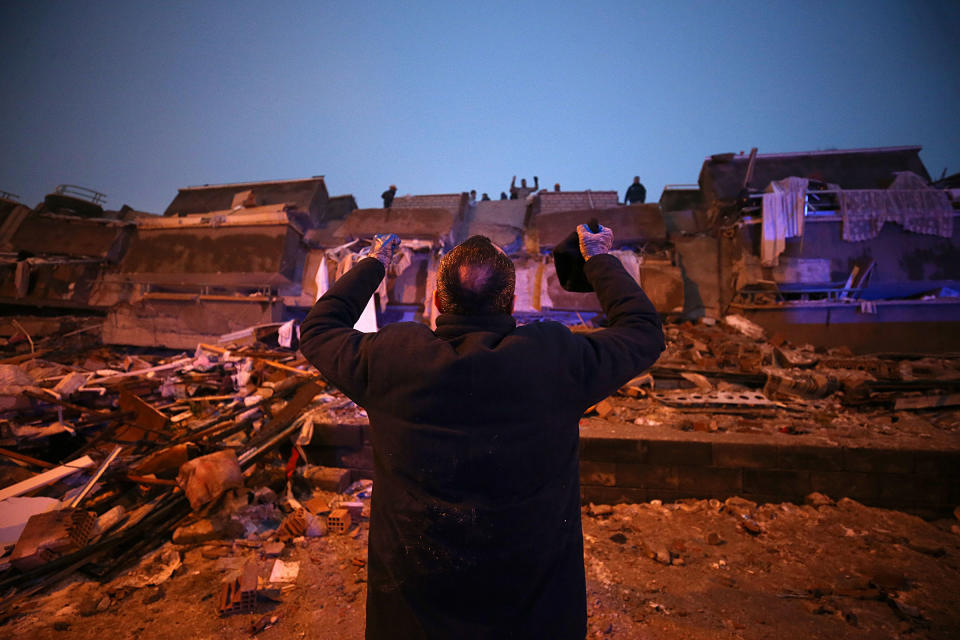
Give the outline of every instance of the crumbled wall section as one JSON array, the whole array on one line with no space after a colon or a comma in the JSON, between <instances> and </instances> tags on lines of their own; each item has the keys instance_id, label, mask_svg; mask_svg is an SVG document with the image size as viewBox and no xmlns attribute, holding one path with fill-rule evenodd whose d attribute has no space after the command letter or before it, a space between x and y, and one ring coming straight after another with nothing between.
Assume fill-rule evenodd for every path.
<instances>
[{"instance_id":1,"label":"crumbled wall section","mask_svg":"<svg viewBox=\"0 0 960 640\"><path fill-rule=\"evenodd\" d=\"M581 424L581 480L583 501L599 503L641 502L651 500L741 496L757 502L798 502L815 490L836 499L848 497L871 506L897 509L929 516L948 514L960 500L960 450L926 450L917 448L851 447L827 444L797 436L757 436L742 439L726 434L646 430L641 436L633 425L620 426L589 419Z\"/></svg>"},{"instance_id":2,"label":"crumbled wall section","mask_svg":"<svg viewBox=\"0 0 960 640\"><path fill-rule=\"evenodd\" d=\"M560 192L540 192L538 197L539 203L537 210L537 214L547 214L555 212L588 209L596 209L614 207L619 205L617 191L562 191Z\"/></svg>"},{"instance_id":3,"label":"crumbled wall section","mask_svg":"<svg viewBox=\"0 0 960 640\"><path fill-rule=\"evenodd\" d=\"M454 194L410 195L398 196L393 200L391 209L414 209L418 208L423 209L429 208L438 209L446 209L456 216L460 216L467 201L467 193L456 193Z\"/></svg>"},{"instance_id":4,"label":"crumbled wall section","mask_svg":"<svg viewBox=\"0 0 960 640\"><path fill-rule=\"evenodd\" d=\"M581 492L584 503L612 504L644 502L655 499L667 501L741 496L759 503L801 502L814 490L836 499L848 497L867 505L901 510L927 516L947 516L960 501L960 450L832 446L795 436L777 436L714 434L648 428L640 435L635 425L618 425L594 419L581 421L580 460ZM318 428L307 453L320 464L354 469L356 477L371 477L373 467L368 425L325 425Z\"/></svg>"}]
</instances>

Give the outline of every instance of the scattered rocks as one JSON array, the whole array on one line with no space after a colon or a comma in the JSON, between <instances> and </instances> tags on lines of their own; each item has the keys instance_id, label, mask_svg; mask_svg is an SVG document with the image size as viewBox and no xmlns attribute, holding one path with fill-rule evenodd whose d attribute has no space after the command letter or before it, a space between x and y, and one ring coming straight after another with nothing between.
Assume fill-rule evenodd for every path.
<instances>
[{"instance_id":1,"label":"scattered rocks","mask_svg":"<svg viewBox=\"0 0 960 640\"><path fill-rule=\"evenodd\" d=\"M591 503L589 506L589 510L592 516L607 516L612 515L614 511L613 506L606 504L597 504Z\"/></svg>"},{"instance_id":2,"label":"scattered rocks","mask_svg":"<svg viewBox=\"0 0 960 640\"><path fill-rule=\"evenodd\" d=\"M609 539L614 542L618 544L624 544L627 542L627 538L622 532L618 532L612 535L611 535Z\"/></svg>"}]
</instances>

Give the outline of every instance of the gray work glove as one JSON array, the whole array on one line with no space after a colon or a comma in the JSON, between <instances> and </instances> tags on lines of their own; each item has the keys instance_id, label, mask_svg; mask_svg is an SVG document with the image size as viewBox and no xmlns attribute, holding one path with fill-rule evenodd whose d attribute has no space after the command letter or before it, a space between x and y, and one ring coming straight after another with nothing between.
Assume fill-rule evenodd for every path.
<instances>
[{"instance_id":1,"label":"gray work glove","mask_svg":"<svg viewBox=\"0 0 960 640\"><path fill-rule=\"evenodd\" d=\"M397 234L378 234L374 236L370 249L369 256L375 258L381 262L385 267L389 267L393 259L395 251L400 245L400 240Z\"/></svg>"},{"instance_id":2,"label":"gray work glove","mask_svg":"<svg viewBox=\"0 0 960 640\"><path fill-rule=\"evenodd\" d=\"M577 228L580 250L585 260L589 260L593 256L609 252L612 246L613 238L613 233L611 229L606 227L600 226L600 230L596 233L592 233L586 224L580 224Z\"/></svg>"}]
</instances>

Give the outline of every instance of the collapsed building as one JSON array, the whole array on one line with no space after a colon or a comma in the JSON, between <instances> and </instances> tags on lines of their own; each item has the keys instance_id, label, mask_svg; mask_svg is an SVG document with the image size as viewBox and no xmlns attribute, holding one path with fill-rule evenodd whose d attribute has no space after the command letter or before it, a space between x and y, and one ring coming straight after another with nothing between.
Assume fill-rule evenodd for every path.
<instances>
[{"instance_id":1,"label":"collapsed building","mask_svg":"<svg viewBox=\"0 0 960 640\"><path fill-rule=\"evenodd\" d=\"M667 187L660 202L688 284L685 311L689 316L719 316L727 312L742 314L772 332L790 336L793 340L826 347L846 346L858 353L889 351L938 353L960 349L960 296L960 230L954 222L960 203L957 190L933 185L919 155L920 147L891 148L764 154L715 154L704 161L697 186Z\"/></svg>"},{"instance_id":2,"label":"collapsed building","mask_svg":"<svg viewBox=\"0 0 960 640\"><path fill-rule=\"evenodd\" d=\"M467 193L397 195L389 208L359 209L352 195L330 196L323 177L181 188L161 216L131 209L105 210L101 193L63 184L33 209L4 194L0 202L0 303L11 318L0 364L0 440L5 498L19 498L41 512L16 511L0 555L0 590L53 579L86 563L105 576L159 543L187 546L221 538L281 541L357 530L367 516L373 463L369 424L364 410L324 382L296 351L296 325L329 286L365 254L374 233L397 233L401 254L357 325L366 332L395 321L434 322L433 294L439 257L474 233L488 236L511 256L517 275L515 314L519 322L558 320L585 332L603 324L595 294L566 291L557 277L552 251L579 224L595 219L616 232L613 253L641 284L667 322L667 351L652 369L586 412L580 426L581 491L584 502L600 504L729 497L749 512L734 514L750 536L763 530L751 517L760 502L803 501L812 491L926 515L944 513L960 502L958 426L960 359L955 357L960 284L956 177L931 183L916 147L781 154L716 154L705 159L696 185L668 185L658 203L622 206L615 191L539 191L522 200L472 201ZM220 613L253 610L257 601L256 566L220 590ZM54 527L27 526L32 518L62 504ZM76 347L68 337L100 330L92 343ZM81 318L75 331L56 323L65 316Z\"/></svg>"}]
</instances>

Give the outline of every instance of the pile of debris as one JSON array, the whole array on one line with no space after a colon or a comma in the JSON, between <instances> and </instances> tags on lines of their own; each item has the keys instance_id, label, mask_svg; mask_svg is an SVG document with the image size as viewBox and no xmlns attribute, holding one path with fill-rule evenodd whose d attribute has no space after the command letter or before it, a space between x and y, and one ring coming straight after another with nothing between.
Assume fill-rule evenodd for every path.
<instances>
[{"instance_id":1,"label":"pile of debris","mask_svg":"<svg viewBox=\"0 0 960 640\"><path fill-rule=\"evenodd\" d=\"M177 569L180 548L226 540L272 560L287 542L323 535L354 532L367 516L372 482L353 470L309 464L307 449L316 427L366 423L366 412L324 382L297 352L293 323L256 327L219 344L200 343L192 353L143 348L103 347L81 318L75 331L54 330L47 338L35 339L26 332L11 335L0 353L0 563L0 592L7 617L18 614L29 595L79 570L104 581L146 557L137 570L124 577L132 588L156 584ZM668 349L651 370L587 412L607 419L626 421L640 431L647 425L668 424L682 430L804 433L819 430L834 438L853 433L854 424L880 434L891 427L890 416L923 409L928 439L936 431L955 448L960 400L960 358L897 354L857 358L841 349L818 350L808 345L795 346L736 315L721 320L667 325ZM234 556L218 595L220 612L251 611L260 598L282 596L262 587L298 570L274 559L269 580L242 553Z\"/></svg>"},{"instance_id":2,"label":"pile of debris","mask_svg":"<svg viewBox=\"0 0 960 640\"><path fill-rule=\"evenodd\" d=\"M632 422L640 426L669 425L682 430L804 434L814 433L837 438L895 434L891 421L900 423L897 435L913 435L956 447L955 435L960 427L960 353L933 357L926 354L878 354L857 357L844 348L820 349L810 345L794 345L781 335L768 337L762 328L741 316L731 315L721 321L706 319L698 324L688 323L666 325L667 349L648 373L628 383L617 395L591 408L589 415Z\"/></svg>"},{"instance_id":3,"label":"pile of debris","mask_svg":"<svg viewBox=\"0 0 960 640\"><path fill-rule=\"evenodd\" d=\"M166 542L189 545L222 538L254 541L268 552L292 539L351 531L365 515L372 482L353 479L351 471L308 464L303 446L310 442L314 425L364 419L365 413L340 393L328 387L293 349L279 347L277 329L257 333L258 340L244 346L199 344L193 354L113 348L83 344L90 332L76 333L73 339L11 340L6 351L21 351L0 360L0 590L5 618L18 613L27 596L79 570L104 580ZM240 565L223 582L220 609L223 613L251 609L258 596L254 569ZM150 556L150 561L128 576L131 589L156 584L177 569L180 554L168 544ZM283 567L278 559L273 571L286 575L295 568Z\"/></svg>"}]
</instances>

